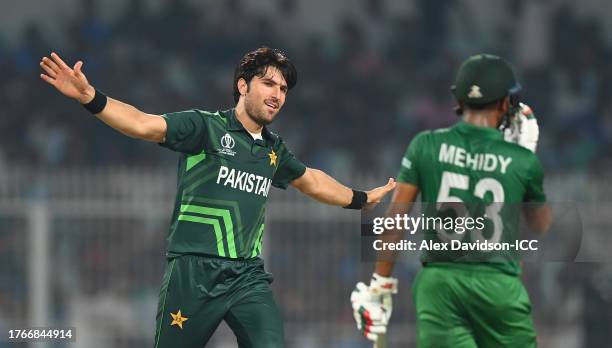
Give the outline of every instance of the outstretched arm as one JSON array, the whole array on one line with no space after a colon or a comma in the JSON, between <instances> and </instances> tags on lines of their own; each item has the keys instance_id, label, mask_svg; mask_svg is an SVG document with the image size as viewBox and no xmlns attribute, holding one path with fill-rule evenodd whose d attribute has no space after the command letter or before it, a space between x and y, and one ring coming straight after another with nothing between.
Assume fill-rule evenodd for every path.
<instances>
[{"instance_id":1,"label":"outstretched arm","mask_svg":"<svg viewBox=\"0 0 612 348\"><path fill-rule=\"evenodd\" d=\"M291 185L303 193L316 200L327 204L345 207L352 203L353 195L353 190L343 185L324 172L317 169L307 168L302 176L291 182ZM376 188L366 192L367 196L367 203L377 203L389 192L395 188L395 180L390 178L386 185Z\"/></svg>"},{"instance_id":2,"label":"outstretched arm","mask_svg":"<svg viewBox=\"0 0 612 348\"><path fill-rule=\"evenodd\" d=\"M130 105L108 97L106 104L102 111L96 114L98 118L111 127L124 134L131 137L159 143L163 142L165 138L167 127L165 120L159 115L147 114ZM83 104L87 104L91 102L96 94L96 90L88 81L82 70L83 62L79 60L72 69L55 53L51 53L51 58L47 57L42 58L40 65L44 72L40 77L64 95Z\"/></svg>"}]
</instances>

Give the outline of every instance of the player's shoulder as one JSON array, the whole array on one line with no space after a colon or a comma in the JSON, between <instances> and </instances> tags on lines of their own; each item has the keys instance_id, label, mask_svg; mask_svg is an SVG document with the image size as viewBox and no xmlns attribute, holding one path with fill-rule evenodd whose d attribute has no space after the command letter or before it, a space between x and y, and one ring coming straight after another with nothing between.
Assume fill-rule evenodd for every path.
<instances>
[{"instance_id":1,"label":"player's shoulder","mask_svg":"<svg viewBox=\"0 0 612 348\"><path fill-rule=\"evenodd\" d=\"M210 111L199 109L191 109L191 113L192 112L198 115L204 119L208 121L216 121L220 122L227 123L228 119L228 114L222 111Z\"/></svg>"},{"instance_id":2,"label":"player's shoulder","mask_svg":"<svg viewBox=\"0 0 612 348\"><path fill-rule=\"evenodd\" d=\"M269 139L273 145L272 144L273 148L277 149L282 147L285 146L283 139L280 135L272 131L271 131L267 128L265 128L266 135Z\"/></svg>"},{"instance_id":3,"label":"player's shoulder","mask_svg":"<svg viewBox=\"0 0 612 348\"><path fill-rule=\"evenodd\" d=\"M421 131L416 134L413 138L411 143L419 144L423 144L429 141L444 137L451 131L451 128L439 128L435 129L430 129Z\"/></svg>"},{"instance_id":4,"label":"player's shoulder","mask_svg":"<svg viewBox=\"0 0 612 348\"><path fill-rule=\"evenodd\" d=\"M499 139L495 141L494 145L496 152L502 153L508 156L513 158L515 163L520 163L522 168L525 170L541 170L542 166L539 157L535 153L528 149L518 144Z\"/></svg>"},{"instance_id":5,"label":"player's shoulder","mask_svg":"<svg viewBox=\"0 0 612 348\"><path fill-rule=\"evenodd\" d=\"M452 129L452 127L443 127L445 128L440 128L429 130L428 132L431 134L439 135L443 135L449 133Z\"/></svg>"},{"instance_id":6,"label":"player's shoulder","mask_svg":"<svg viewBox=\"0 0 612 348\"><path fill-rule=\"evenodd\" d=\"M218 112L207 111L199 109L185 109L187 110L176 111L163 114L168 117L179 116L187 117L202 118L208 118L215 117L220 118L221 116L219 112L217 111Z\"/></svg>"},{"instance_id":7,"label":"player's shoulder","mask_svg":"<svg viewBox=\"0 0 612 348\"><path fill-rule=\"evenodd\" d=\"M230 120L231 116L230 111L223 111L219 110L215 111L211 111L194 108L181 112L184 113L188 113L192 117L202 120L207 126L214 126L218 129L226 129L230 125L232 121Z\"/></svg>"},{"instance_id":8,"label":"player's shoulder","mask_svg":"<svg viewBox=\"0 0 612 348\"><path fill-rule=\"evenodd\" d=\"M503 139L497 139L493 144L496 148L505 152L510 153L516 157L520 157L526 159L537 159L537 155L536 155L530 150L522 146L512 142L507 141Z\"/></svg>"},{"instance_id":9,"label":"player's shoulder","mask_svg":"<svg viewBox=\"0 0 612 348\"><path fill-rule=\"evenodd\" d=\"M418 132L412 139L413 142L417 142L422 141L432 136L436 130L437 129L430 129L426 130L423 130Z\"/></svg>"},{"instance_id":10,"label":"player's shoulder","mask_svg":"<svg viewBox=\"0 0 612 348\"><path fill-rule=\"evenodd\" d=\"M433 139L438 131L440 131L443 129L429 129L427 130L423 130L414 135L410 141L409 140L408 146L406 151L415 153L420 152L429 147L429 146L434 144Z\"/></svg>"},{"instance_id":11,"label":"player's shoulder","mask_svg":"<svg viewBox=\"0 0 612 348\"><path fill-rule=\"evenodd\" d=\"M266 128L267 135L272 139L274 139L276 141L281 141L282 143L282 138L276 133Z\"/></svg>"}]
</instances>

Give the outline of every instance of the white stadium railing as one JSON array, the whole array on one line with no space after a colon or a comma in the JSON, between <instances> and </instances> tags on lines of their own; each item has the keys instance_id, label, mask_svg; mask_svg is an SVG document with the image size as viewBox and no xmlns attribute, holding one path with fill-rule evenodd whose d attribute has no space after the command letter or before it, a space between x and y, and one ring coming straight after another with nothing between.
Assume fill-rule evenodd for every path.
<instances>
[{"instance_id":1,"label":"white stadium railing","mask_svg":"<svg viewBox=\"0 0 612 348\"><path fill-rule=\"evenodd\" d=\"M77 170L45 171L26 168L0 171L0 329L30 326L76 326L77 347L152 347L157 298L164 265L165 235L168 227L176 186L175 173L135 168L114 168L98 170ZM288 347L352 347L369 346L355 331L348 297L355 281L366 279L373 265L360 262L359 239L360 218L357 212L331 208L306 199L294 190L271 190L268 204L264 256L268 270L275 274L274 291L285 320ZM542 347L581 347L582 327L581 296L574 290L562 292L555 276L563 268L553 264L525 269L527 286L534 294L534 310ZM547 190L552 200L571 202L606 202L611 195L612 187L606 180L574 175L547 177ZM397 274L402 278L389 336L392 346L412 346L414 342L414 317L409 288L411 278L420 265L406 264L398 266ZM225 326L216 333L210 347L232 347L237 345ZM360 187L378 186L380 177L358 177L350 183ZM589 216L584 219L598 228L606 228L610 225L608 216ZM548 320L558 311L565 313L563 319ZM542 294L547 289L555 289L552 294ZM62 347L43 343L35 346Z\"/></svg>"}]
</instances>

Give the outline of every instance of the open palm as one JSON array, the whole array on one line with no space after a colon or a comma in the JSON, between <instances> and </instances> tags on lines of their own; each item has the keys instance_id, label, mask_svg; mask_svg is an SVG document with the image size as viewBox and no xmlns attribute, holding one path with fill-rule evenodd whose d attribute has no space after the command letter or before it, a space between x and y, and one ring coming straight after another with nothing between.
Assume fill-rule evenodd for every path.
<instances>
[{"instance_id":1,"label":"open palm","mask_svg":"<svg viewBox=\"0 0 612 348\"><path fill-rule=\"evenodd\" d=\"M40 64L45 73L40 75L42 79L53 86L64 95L70 98L75 99L83 104L87 103L93 99L95 92L94 88L89 84L87 78L82 72L83 61L79 61L71 68L55 53L51 53L51 58L43 57Z\"/></svg>"},{"instance_id":2,"label":"open palm","mask_svg":"<svg viewBox=\"0 0 612 348\"><path fill-rule=\"evenodd\" d=\"M390 192L395 188L396 184L395 180L393 178L389 178L389 179L386 185L379 187L376 188L367 192L367 194L368 198L367 203L379 203L382 199L386 195Z\"/></svg>"}]
</instances>

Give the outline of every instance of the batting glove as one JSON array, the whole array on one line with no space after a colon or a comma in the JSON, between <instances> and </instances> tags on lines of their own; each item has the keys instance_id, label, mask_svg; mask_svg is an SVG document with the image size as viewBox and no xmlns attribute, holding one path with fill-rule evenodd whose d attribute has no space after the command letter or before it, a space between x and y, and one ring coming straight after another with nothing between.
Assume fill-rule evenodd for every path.
<instances>
[{"instance_id":1,"label":"batting glove","mask_svg":"<svg viewBox=\"0 0 612 348\"><path fill-rule=\"evenodd\" d=\"M379 335L386 333L386 328L392 313L392 294L397 294L397 278L383 277L374 273L369 287L362 282L357 283L351 295L351 299L354 317L358 328L369 340L377 341Z\"/></svg>"},{"instance_id":2,"label":"batting glove","mask_svg":"<svg viewBox=\"0 0 612 348\"><path fill-rule=\"evenodd\" d=\"M515 143L524 147L535 153L539 137L539 127L536 119L530 107L525 104L521 103L519 110L512 119L509 126L504 131L504 139L509 142Z\"/></svg>"}]
</instances>

